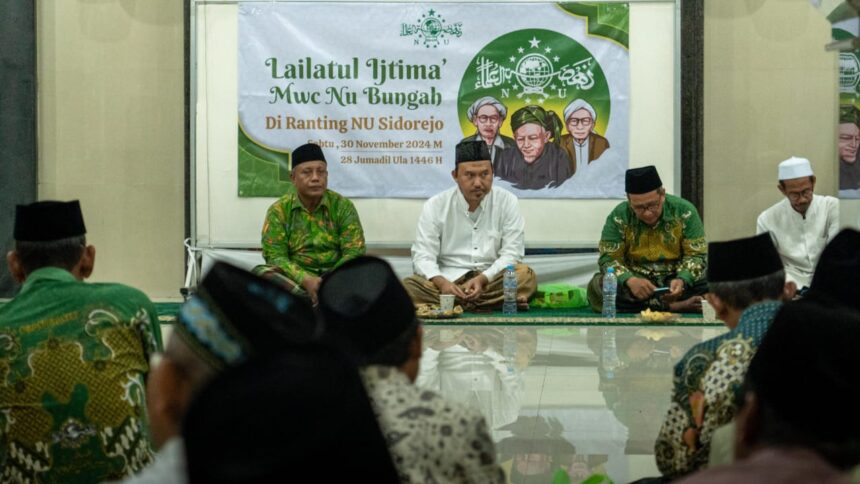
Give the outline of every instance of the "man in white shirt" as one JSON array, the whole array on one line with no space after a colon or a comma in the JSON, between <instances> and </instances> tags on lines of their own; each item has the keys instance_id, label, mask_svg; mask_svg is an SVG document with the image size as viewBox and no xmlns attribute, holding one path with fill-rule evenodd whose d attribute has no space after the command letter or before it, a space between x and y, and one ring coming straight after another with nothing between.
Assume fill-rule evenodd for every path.
<instances>
[{"instance_id":1,"label":"man in white shirt","mask_svg":"<svg viewBox=\"0 0 860 484\"><path fill-rule=\"evenodd\" d=\"M536 290L536 277L531 268L521 263L524 253L524 221L519 211L517 197L506 190L493 186L493 169L486 143L466 140L456 146L456 165L452 175L458 185L428 199L419 219L412 255L415 274L406 278L403 282L414 303L438 303L440 294L454 294L457 303L469 310L499 308L503 301L503 274L506 267L513 264L518 280L517 301L523 307Z\"/></svg>"},{"instance_id":2,"label":"man in white shirt","mask_svg":"<svg viewBox=\"0 0 860 484\"><path fill-rule=\"evenodd\" d=\"M779 164L779 190L786 197L760 214L757 221L757 233L770 232L785 267L787 279L796 283L798 288L809 287L816 264L824 247L839 231L839 204L837 198L813 194L816 179L808 159L792 157Z\"/></svg>"}]
</instances>

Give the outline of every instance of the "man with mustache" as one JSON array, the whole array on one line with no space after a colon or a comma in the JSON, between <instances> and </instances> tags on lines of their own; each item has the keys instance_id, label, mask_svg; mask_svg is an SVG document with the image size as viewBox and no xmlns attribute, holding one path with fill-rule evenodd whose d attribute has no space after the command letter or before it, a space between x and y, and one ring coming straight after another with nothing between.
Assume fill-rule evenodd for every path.
<instances>
[{"instance_id":1,"label":"man with mustache","mask_svg":"<svg viewBox=\"0 0 860 484\"><path fill-rule=\"evenodd\" d=\"M429 199L425 204L418 223L416 239L412 246L412 257L415 274L406 278L403 282L414 303L438 304L440 294L454 294L456 301L467 309L493 309L501 306L503 301L503 272L507 266L514 265L518 280L517 303L524 306L536 290L536 276L529 267L521 263L524 255L524 221L519 211L517 197L503 189L493 186L493 170L487 145L482 141L465 141L456 146L456 165L452 175L457 185Z\"/></svg>"},{"instance_id":2,"label":"man with mustache","mask_svg":"<svg viewBox=\"0 0 860 484\"><path fill-rule=\"evenodd\" d=\"M321 276L347 261L364 254L366 250L362 226L357 212L351 201L337 193L327 189L328 176L326 159L320 147L309 143L296 148L291 155L292 168L290 174L294 186L268 209L262 232L262 248L266 264L255 267L253 273L274 280L295 294L308 298L312 304L316 305Z\"/></svg>"},{"instance_id":3,"label":"man with mustache","mask_svg":"<svg viewBox=\"0 0 860 484\"><path fill-rule=\"evenodd\" d=\"M625 183L627 200L617 205L606 219L599 244L599 272L595 274L588 286L588 299L593 311L602 312L602 279L608 268L613 268L617 276L618 288L616 304L618 312L638 312L646 308L679 312L701 312L701 295L708 291L705 276L707 265L707 246L702 222L696 209L691 203L679 197L667 194L655 166L627 169ZM668 289L667 294L660 296L660 287Z\"/></svg>"},{"instance_id":4,"label":"man with mustache","mask_svg":"<svg viewBox=\"0 0 860 484\"><path fill-rule=\"evenodd\" d=\"M484 141L488 146L491 162L500 157L503 151L516 148L515 141L511 138L500 134L500 128L507 115L507 107L492 96L485 96L475 101L470 107L467 114L469 119L476 128L476 133L461 141Z\"/></svg>"}]
</instances>

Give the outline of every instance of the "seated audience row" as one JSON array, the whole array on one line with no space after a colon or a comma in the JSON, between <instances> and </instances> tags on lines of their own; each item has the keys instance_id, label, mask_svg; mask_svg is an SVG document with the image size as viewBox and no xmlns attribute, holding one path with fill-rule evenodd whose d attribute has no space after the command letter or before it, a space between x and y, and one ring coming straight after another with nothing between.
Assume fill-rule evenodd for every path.
<instances>
[{"instance_id":1,"label":"seated audience row","mask_svg":"<svg viewBox=\"0 0 860 484\"><path fill-rule=\"evenodd\" d=\"M524 263L525 224L515 195L493 185L493 152L484 141L467 139L457 145L452 176L457 185L427 200L418 221L412 256L415 274L403 281L414 303L438 303L440 294L450 294L467 310L488 310L500 308L503 299L502 276L507 266L514 266L518 281L517 302L524 309L536 290L536 273ZM701 310L701 295L707 291L707 245L702 220L693 204L666 192L656 168L649 166L627 170L625 184L627 198L608 215L599 242L599 269L588 286L588 299L593 311L602 310L602 278L608 268L613 268L620 284L616 308L621 312L637 312L646 308L679 312L695 312ZM349 200L328 189L327 163L321 147L307 143L291 153L293 188L269 208L263 227L262 244L265 264L255 268L253 272L272 279L316 304L321 280L330 271L365 252L364 235L356 208ZM786 199L763 212L756 227L759 233L770 232L791 281L805 290L821 250L838 230L838 201L832 197L813 195L815 180L808 159L790 158L779 165L779 189Z\"/></svg>"}]
</instances>

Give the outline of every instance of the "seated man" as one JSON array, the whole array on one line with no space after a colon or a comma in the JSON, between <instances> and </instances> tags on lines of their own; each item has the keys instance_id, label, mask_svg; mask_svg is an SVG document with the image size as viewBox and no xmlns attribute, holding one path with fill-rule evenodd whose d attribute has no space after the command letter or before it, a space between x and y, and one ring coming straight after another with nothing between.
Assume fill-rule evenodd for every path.
<instances>
[{"instance_id":1,"label":"seated man","mask_svg":"<svg viewBox=\"0 0 860 484\"><path fill-rule=\"evenodd\" d=\"M352 202L335 192L327 189L327 164L321 148L314 144L304 144L292 152L292 168L290 175L294 188L290 190L269 208L262 231L262 248L266 264L253 268L254 273L274 280L294 293L309 298L314 305L322 275L349 260L365 253L365 245L363 232L359 217Z\"/></svg>"},{"instance_id":2,"label":"seated man","mask_svg":"<svg viewBox=\"0 0 860 484\"><path fill-rule=\"evenodd\" d=\"M707 249L702 222L695 207L687 201L666 193L655 166L627 169L625 182L628 200L619 204L607 217L599 244L599 273L595 274L588 286L587 296L593 311L602 312L602 287L603 273L610 267L614 268L618 283L616 306L617 312L637 312L646 308L682 312L701 311L701 296L707 289L705 280ZM663 287L668 288L668 294L661 298L656 290Z\"/></svg>"},{"instance_id":3,"label":"seated man","mask_svg":"<svg viewBox=\"0 0 860 484\"><path fill-rule=\"evenodd\" d=\"M500 127L506 118L507 112L506 106L492 96L485 96L475 101L470 107L467 113L469 119L476 128L476 133L461 141L483 141L487 143L491 162L501 157L503 151L516 148L516 144L512 138L500 134Z\"/></svg>"},{"instance_id":4,"label":"seated man","mask_svg":"<svg viewBox=\"0 0 860 484\"><path fill-rule=\"evenodd\" d=\"M737 414L736 463L705 470L679 482L694 484L754 482L783 483L845 483L852 482L845 473L860 463L860 421L852 417L857 409L856 391L860 386L860 374L856 370L860 364L857 349L860 344L860 318L856 311L838 306L826 307L804 302L787 304L778 312L750 364L745 383L743 403Z\"/></svg>"},{"instance_id":5,"label":"seated man","mask_svg":"<svg viewBox=\"0 0 860 484\"><path fill-rule=\"evenodd\" d=\"M337 344L352 349L359 362L365 385L402 482L491 483L505 483L504 473L496 462L496 453L484 419L477 410L448 403L435 393L414 386L422 351L422 329L408 295L387 263L377 258L363 257L343 265L323 281L320 290L320 311L324 319L328 338Z\"/></svg>"},{"instance_id":6,"label":"seated man","mask_svg":"<svg viewBox=\"0 0 860 484\"><path fill-rule=\"evenodd\" d=\"M292 482L309 483L364 482L378 484L401 483L357 367L343 355L320 345L304 345L275 356L252 358L236 367L228 369L214 379L195 397L183 421L182 436L187 457L188 480L192 483L222 484Z\"/></svg>"},{"instance_id":7,"label":"seated man","mask_svg":"<svg viewBox=\"0 0 860 484\"><path fill-rule=\"evenodd\" d=\"M94 482L125 477L145 467L152 458L144 385L150 357L160 346L160 329L155 307L142 292L122 284L84 283L94 269L95 247L86 244L86 231L79 203L45 201L17 207L14 228L15 248L6 255L12 277L23 285L20 293L0 310L0 482Z\"/></svg>"},{"instance_id":8,"label":"seated man","mask_svg":"<svg viewBox=\"0 0 860 484\"><path fill-rule=\"evenodd\" d=\"M525 305L536 289L536 276L528 266L520 263L524 255L524 220L519 212L517 197L505 190L493 186L493 169L486 143L468 141L457 144L455 168L451 174L458 185L428 199L423 208L412 249L413 264L416 274L405 279L404 284L414 303L438 304L440 294L454 294L458 303L469 309L488 309L500 307L503 301L503 272L508 265L515 265L518 281L518 304Z\"/></svg>"},{"instance_id":9,"label":"seated man","mask_svg":"<svg viewBox=\"0 0 860 484\"><path fill-rule=\"evenodd\" d=\"M860 284L846 282L847 275L857 274L860 269L860 232L853 229L844 229L824 248L816 266L809 290L803 300L813 301L823 305L841 304L860 310Z\"/></svg>"},{"instance_id":10,"label":"seated man","mask_svg":"<svg viewBox=\"0 0 860 484\"><path fill-rule=\"evenodd\" d=\"M182 421L192 400L204 385L227 368L236 366L253 356L275 355L295 346L314 341L318 329L312 308L305 301L286 292L281 286L224 263L216 263L199 285L197 294L181 307L174 329L162 358L153 369L147 390L147 398L154 442L159 448L155 462L137 475L125 480L123 484L179 484L187 482L185 474L186 462L180 435Z\"/></svg>"},{"instance_id":11,"label":"seated man","mask_svg":"<svg viewBox=\"0 0 860 484\"><path fill-rule=\"evenodd\" d=\"M797 284L798 288L805 288L810 285L817 261L826 244L835 237L839 229L839 200L833 197L813 194L816 179L807 159L793 157L779 163L779 190L786 197L760 214L757 220L757 233L770 232L784 265L787 278Z\"/></svg>"},{"instance_id":12,"label":"seated man","mask_svg":"<svg viewBox=\"0 0 860 484\"><path fill-rule=\"evenodd\" d=\"M712 435L715 429L730 422L737 411L737 401L748 365L783 300L790 300L794 295L795 284L786 281L782 263L769 235L761 234L754 237L723 242L714 242L709 245L708 278L710 292L706 297L715 310L718 318L730 329L727 333L693 346L675 366L674 385L669 408L656 442L655 455L660 472L672 479L699 469L707 463Z\"/></svg>"},{"instance_id":13,"label":"seated man","mask_svg":"<svg viewBox=\"0 0 860 484\"><path fill-rule=\"evenodd\" d=\"M569 134L561 136L561 147L567 154L570 160L572 174L581 174L587 170L591 163L599 158L611 146L606 138L594 132L597 116L596 112L590 103L582 99L575 99L568 104L564 111L565 121Z\"/></svg>"},{"instance_id":14,"label":"seated man","mask_svg":"<svg viewBox=\"0 0 860 484\"><path fill-rule=\"evenodd\" d=\"M511 127L517 148L504 150L501 156L493 160L495 176L511 183L514 188L525 190L540 189L547 187L551 188L559 186L572 176L569 159L566 153L558 146L561 136L561 122L554 112L545 110L538 106L526 106L515 112L511 118Z\"/></svg>"}]
</instances>

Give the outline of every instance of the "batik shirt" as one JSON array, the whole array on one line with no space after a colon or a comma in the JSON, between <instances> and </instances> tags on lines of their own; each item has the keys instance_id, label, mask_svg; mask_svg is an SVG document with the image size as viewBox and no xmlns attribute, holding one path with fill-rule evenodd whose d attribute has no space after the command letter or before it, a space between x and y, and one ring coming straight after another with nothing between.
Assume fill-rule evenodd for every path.
<instances>
[{"instance_id":1,"label":"batik shirt","mask_svg":"<svg viewBox=\"0 0 860 484\"><path fill-rule=\"evenodd\" d=\"M305 276L318 276L335 268L347 261L364 254L366 249L362 227L356 210L351 201L331 190L326 191L320 203L312 213L305 208L299 199L297 192L293 188L269 208L262 232L262 242L263 254L267 264L279 267L289 279L300 284Z\"/></svg>"},{"instance_id":2,"label":"batik shirt","mask_svg":"<svg viewBox=\"0 0 860 484\"><path fill-rule=\"evenodd\" d=\"M362 369L361 373L375 413L402 483L506 483L503 470L497 465L495 448L488 431L485 420L477 410L447 402L434 392L414 386L405 374L395 367L381 366L370 366Z\"/></svg>"},{"instance_id":3,"label":"batik shirt","mask_svg":"<svg viewBox=\"0 0 860 484\"><path fill-rule=\"evenodd\" d=\"M44 268L31 272L18 296L0 309L0 482L97 482L124 477L140 470L150 462L152 454L144 395L144 384L150 356L161 344L156 310L147 297L138 290L118 284L91 284L77 281L71 273L58 268Z\"/></svg>"},{"instance_id":4,"label":"batik shirt","mask_svg":"<svg viewBox=\"0 0 860 484\"><path fill-rule=\"evenodd\" d=\"M685 199L666 194L661 217L652 228L637 218L628 201L622 202L608 216L604 226L599 244L599 266L603 273L610 267L614 267L619 285L623 284L631 277L645 278L660 287L669 285L670 279L681 278L689 288L704 279L707 262L707 243L705 239L703 224L695 207Z\"/></svg>"},{"instance_id":5,"label":"batik shirt","mask_svg":"<svg viewBox=\"0 0 860 484\"><path fill-rule=\"evenodd\" d=\"M656 442L655 455L659 469L663 474L674 478L694 471L707 464L711 439L715 430L731 421L736 414L743 397L743 382L750 363L773 319L781 306L781 302L769 301L750 306L742 314L737 326L725 334L693 346L674 368L674 386L669 408Z\"/></svg>"}]
</instances>

